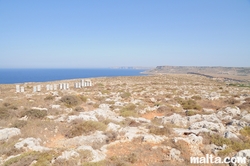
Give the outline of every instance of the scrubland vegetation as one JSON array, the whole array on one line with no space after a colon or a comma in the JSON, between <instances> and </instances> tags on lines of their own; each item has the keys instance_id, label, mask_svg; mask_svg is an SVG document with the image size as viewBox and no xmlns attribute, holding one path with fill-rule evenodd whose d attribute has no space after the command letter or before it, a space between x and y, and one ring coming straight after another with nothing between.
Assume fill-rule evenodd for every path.
<instances>
[{"instance_id":1,"label":"scrubland vegetation","mask_svg":"<svg viewBox=\"0 0 250 166\"><path fill-rule=\"evenodd\" d=\"M82 165L87 166L100 165L190 165L189 156L203 156L208 153L217 156L233 156L243 150L250 149L250 88L246 86L238 86L238 83L230 83L217 81L200 76L190 75L157 75L155 76L99 78L92 79L94 86L82 88L58 91L44 91L33 93L31 87L25 93L15 93L15 85L1 85L0 102L0 133L0 158L0 165L8 166L25 165ZM32 87L33 83L28 83L24 85ZM69 84L73 85L74 81L69 79Z\"/></svg>"}]
</instances>

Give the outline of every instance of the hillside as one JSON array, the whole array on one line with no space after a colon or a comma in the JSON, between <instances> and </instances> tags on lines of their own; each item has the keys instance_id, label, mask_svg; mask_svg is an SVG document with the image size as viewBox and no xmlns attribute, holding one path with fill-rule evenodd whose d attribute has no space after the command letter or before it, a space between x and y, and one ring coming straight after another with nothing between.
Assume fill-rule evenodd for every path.
<instances>
[{"instance_id":1,"label":"hillside","mask_svg":"<svg viewBox=\"0 0 250 166\"><path fill-rule=\"evenodd\" d=\"M203 157L207 154L217 157L250 156L250 88L237 86L223 82L219 82L203 76L182 74L161 75L126 77L98 78L91 79L93 86L75 88L74 83L80 80L72 80L38 83L27 83L20 85L26 90L16 94L16 87L12 84L0 85L0 165L9 166L30 165L34 166L49 165L53 166L66 165L71 166L78 165L89 166L93 165L104 166L132 165L139 166L149 165L160 166L175 166L190 165L190 157ZM64 83L69 84L69 89L46 89L47 84L59 84ZM33 92L33 86L41 85L41 91Z\"/></svg>"}]
</instances>

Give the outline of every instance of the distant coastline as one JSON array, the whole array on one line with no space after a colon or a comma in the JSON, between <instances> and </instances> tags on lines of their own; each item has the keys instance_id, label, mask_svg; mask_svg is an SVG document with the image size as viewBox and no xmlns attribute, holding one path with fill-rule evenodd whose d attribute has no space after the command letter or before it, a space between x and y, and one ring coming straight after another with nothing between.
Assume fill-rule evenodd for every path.
<instances>
[{"instance_id":1,"label":"distant coastline","mask_svg":"<svg viewBox=\"0 0 250 166\"><path fill-rule=\"evenodd\" d=\"M104 77L128 76L135 76L146 75L142 72L146 71L142 69L122 69L100 68L86 68L84 69L0 69L0 84L13 84L17 83L34 82L40 82L55 81L71 79L87 78Z\"/></svg>"}]
</instances>

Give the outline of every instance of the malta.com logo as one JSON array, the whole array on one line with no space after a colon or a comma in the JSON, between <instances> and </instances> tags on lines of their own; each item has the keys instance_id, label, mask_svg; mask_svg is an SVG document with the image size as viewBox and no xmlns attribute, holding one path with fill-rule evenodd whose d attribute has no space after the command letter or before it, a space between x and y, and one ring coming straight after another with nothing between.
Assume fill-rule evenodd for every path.
<instances>
[{"instance_id":1,"label":"malta.com logo","mask_svg":"<svg viewBox=\"0 0 250 166\"><path fill-rule=\"evenodd\" d=\"M246 157L225 157L224 159L220 157L215 157L212 155L206 154L206 156L204 157L190 157L190 163L195 164L227 164L231 163L236 164L246 164Z\"/></svg>"}]
</instances>

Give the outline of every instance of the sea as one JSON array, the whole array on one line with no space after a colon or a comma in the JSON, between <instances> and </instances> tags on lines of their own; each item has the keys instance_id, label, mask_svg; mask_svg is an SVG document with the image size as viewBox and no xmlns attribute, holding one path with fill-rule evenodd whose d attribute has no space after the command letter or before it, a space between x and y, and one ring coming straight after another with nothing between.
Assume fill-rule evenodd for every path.
<instances>
[{"instance_id":1,"label":"sea","mask_svg":"<svg viewBox=\"0 0 250 166\"><path fill-rule=\"evenodd\" d=\"M144 74L140 73L146 70L128 69L115 69L105 68L101 69L99 68L97 69L0 69L0 84L13 84L17 83L34 82L44 82L61 80L74 79L86 78L105 77L128 76L139 76Z\"/></svg>"}]
</instances>

